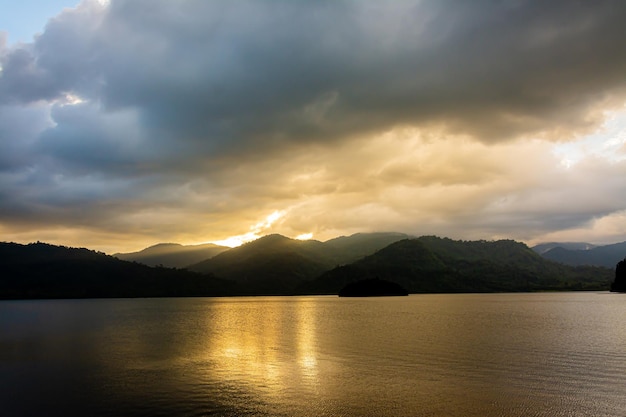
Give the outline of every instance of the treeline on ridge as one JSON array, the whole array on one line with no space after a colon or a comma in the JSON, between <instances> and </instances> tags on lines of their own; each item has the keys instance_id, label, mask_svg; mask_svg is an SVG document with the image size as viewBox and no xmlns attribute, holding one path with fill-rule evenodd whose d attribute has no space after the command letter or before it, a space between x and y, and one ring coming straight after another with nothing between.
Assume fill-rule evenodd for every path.
<instances>
[{"instance_id":1,"label":"treeline on ridge","mask_svg":"<svg viewBox=\"0 0 626 417\"><path fill-rule=\"evenodd\" d=\"M59 298L112 298L233 295L237 284L209 275L171 268L151 267L139 263L123 261L108 255L83 248L71 248L46 244L38 242L26 245L11 243L0 243L0 299Z\"/></svg>"},{"instance_id":2,"label":"treeline on ridge","mask_svg":"<svg viewBox=\"0 0 626 417\"><path fill-rule=\"evenodd\" d=\"M225 250L210 258L182 269L149 266L123 260L86 249L69 248L38 243L27 245L0 243L0 298L164 297L169 296L277 295L314 294L337 294L342 287L353 281L378 278L397 283L412 293L445 292L497 292L561 290L608 290L614 274L613 269L588 266L573 267L546 260L524 244L510 240L488 241L460 241L432 236L414 238L398 233L371 233L338 238L326 242L293 240L279 235L270 235L236 248Z\"/></svg>"},{"instance_id":3,"label":"treeline on ridge","mask_svg":"<svg viewBox=\"0 0 626 417\"><path fill-rule=\"evenodd\" d=\"M587 266L574 267L560 264L544 259L524 244L510 240L488 241L460 241L432 236L399 241L371 255L351 264L338 267L326 272L318 278L301 286L301 291L307 293L325 293L337 291L349 282L360 279L380 278L398 283L412 293L498 292L577 290L607 290L613 274L612 270L603 267Z\"/></svg>"}]
</instances>

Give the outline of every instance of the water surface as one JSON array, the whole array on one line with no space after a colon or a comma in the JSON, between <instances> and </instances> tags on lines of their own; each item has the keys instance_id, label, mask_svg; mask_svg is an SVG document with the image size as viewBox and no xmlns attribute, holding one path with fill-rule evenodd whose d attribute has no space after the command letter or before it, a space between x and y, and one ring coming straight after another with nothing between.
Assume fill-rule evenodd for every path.
<instances>
[{"instance_id":1,"label":"water surface","mask_svg":"<svg viewBox=\"0 0 626 417\"><path fill-rule=\"evenodd\" d=\"M626 416L626 297L617 294L599 293L540 293L524 294L420 295L381 298L283 297L13 301L0 302L0 415L117 416L206 416L564 416Z\"/></svg>"}]
</instances>

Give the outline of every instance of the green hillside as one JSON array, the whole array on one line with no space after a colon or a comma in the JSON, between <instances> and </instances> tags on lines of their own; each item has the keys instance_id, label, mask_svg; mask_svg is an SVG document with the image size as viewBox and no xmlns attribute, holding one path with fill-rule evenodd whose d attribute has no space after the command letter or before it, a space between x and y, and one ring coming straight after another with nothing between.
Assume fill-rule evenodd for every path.
<instances>
[{"instance_id":1,"label":"green hillside","mask_svg":"<svg viewBox=\"0 0 626 417\"><path fill-rule=\"evenodd\" d=\"M431 236L399 241L357 262L328 271L315 280L305 283L299 287L299 291L305 293L336 293L349 282L361 279L380 278L398 283L413 293L436 292L491 292L557 290L608 290L613 273L611 269L596 267L570 267L545 260L525 245L511 240L489 241L459 241Z\"/></svg>"}]
</instances>

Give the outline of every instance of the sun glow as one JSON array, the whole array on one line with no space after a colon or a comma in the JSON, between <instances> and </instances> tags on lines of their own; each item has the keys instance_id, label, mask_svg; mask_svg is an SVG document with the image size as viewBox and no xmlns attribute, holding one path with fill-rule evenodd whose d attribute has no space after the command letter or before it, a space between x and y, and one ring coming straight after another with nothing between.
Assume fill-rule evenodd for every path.
<instances>
[{"instance_id":1,"label":"sun glow","mask_svg":"<svg viewBox=\"0 0 626 417\"><path fill-rule=\"evenodd\" d=\"M296 237L297 240L308 240L312 239L313 235L312 233L305 233L297 236Z\"/></svg>"},{"instance_id":2,"label":"sun glow","mask_svg":"<svg viewBox=\"0 0 626 417\"><path fill-rule=\"evenodd\" d=\"M226 239L211 242L217 245L231 247L231 248L240 246L245 242L243 238L239 236L234 236L236 237L230 237Z\"/></svg>"},{"instance_id":3,"label":"sun glow","mask_svg":"<svg viewBox=\"0 0 626 417\"><path fill-rule=\"evenodd\" d=\"M236 247L259 238L279 220L285 216L286 212L277 210L273 212L262 221L250 227L250 232L240 235L232 236L225 239L211 242L216 244L231 247Z\"/></svg>"}]
</instances>

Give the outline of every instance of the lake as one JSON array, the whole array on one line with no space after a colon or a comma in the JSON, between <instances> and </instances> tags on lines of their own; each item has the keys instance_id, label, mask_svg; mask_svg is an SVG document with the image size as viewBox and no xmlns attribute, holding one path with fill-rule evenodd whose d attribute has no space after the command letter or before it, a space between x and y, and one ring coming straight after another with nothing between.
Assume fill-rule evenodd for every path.
<instances>
[{"instance_id":1,"label":"lake","mask_svg":"<svg viewBox=\"0 0 626 417\"><path fill-rule=\"evenodd\" d=\"M412 295L408 297L358 298L318 297L269 297L0 301L0 416L483 416L626 416L626 295L582 292L574 293Z\"/></svg>"}]
</instances>

